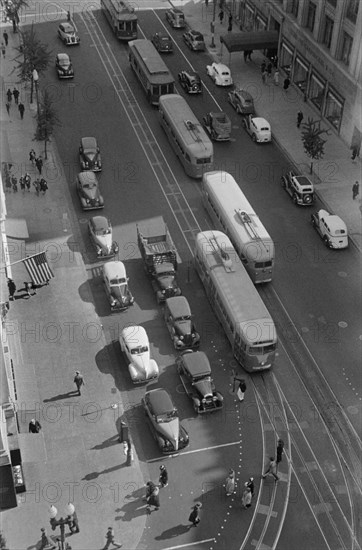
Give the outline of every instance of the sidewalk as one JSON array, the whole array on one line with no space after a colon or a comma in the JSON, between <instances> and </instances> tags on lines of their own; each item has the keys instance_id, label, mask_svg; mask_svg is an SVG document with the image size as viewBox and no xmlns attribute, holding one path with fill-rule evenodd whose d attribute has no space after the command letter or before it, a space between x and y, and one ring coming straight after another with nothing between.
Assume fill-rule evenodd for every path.
<instances>
[{"instance_id":1,"label":"sidewalk","mask_svg":"<svg viewBox=\"0 0 362 550\"><path fill-rule=\"evenodd\" d=\"M185 3L181 0L172 3L183 10L186 20L190 27L203 33L206 45L214 60L222 62L230 67L235 84L244 88L252 94L257 114L267 119L271 125L273 138L293 165L306 174L309 174L311 162L304 151L301 139L301 130L296 127L297 111L302 110L305 123L309 117L315 120L319 120L319 112L309 103L304 102L302 94L292 85L286 93L283 89L282 84L284 77L281 71L279 86L275 86L272 79L266 85L262 83L260 67L264 57L261 52L254 51L251 62L244 63L242 52L230 54L225 47L221 48L220 35L227 34L228 21L227 12L221 25L218 17L219 9L216 10L215 31L215 48L211 48L211 35L210 26L213 16L213 5L211 1L207 6L202 2L197 3L191 2ZM351 238L360 251L362 251L362 201L352 199L352 185L356 180L360 182L359 200L362 196L361 159L357 157L354 163L351 159L351 151L337 135L332 128L328 136L323 159L313 162L313 178L318 196L328 210L340 216L346 222ZM234 21L233 32L238 32L238 26ZM322 128L329 128L327 122L322 122Z\"/></svg>"},{"instance_id":2,"label":"sidewalk","mask_svg":"<svg viewBox=\"0 0 362 550\"><path fill-rule=\"evenodd\" d=\"M78 221L73 213L72 201L54 140L49 146L48 160L44 161L43 177L47 180L49 189L46 195L36 195L34 187L28 192L6 193L7 217L26 219L29 235L27 242L11 240L10 259L14 262L46 248L55 278L29 298L21 289L30 278L21 262L13 266L12 275L17 287L16 299L10 303L10 310L6 318L6 327L16 386L21 446L26 492L18 495L18 507L1 512L2 530L10 548L19 550L39 547L42 526L54 540L60 535L59 527L52 531L49 522L49 507L53 503L58 510L57 519L66 515L64 511L69 500L75 505L81 533L70 536L66 526L66 536L73 549L104 548L107 527L114 526L116 540L120 540L124 548L135 548L144 530L147 514L136 512L144 492L144 482L137 456L131 467L126 467L122 444L118 440L120 420L126 418L127 403L121 397L108 364L114 359L91 300L87 274L80 251L82 247ZM9 117L6 111L4 94L8 88L20 87L11 73L18 37L7 25L9 40L5 60L1 61L2 93L0 112L3 146L17 179L28 170L33 183L37 169L28 161L30 148L43 155L43 144L34 141L36 102L29 104L29 90L21 89L20 100L26 105L23 121L13 99ZM76 369L84 375L85 386L81 396L76 395L73 380ZM27 433L30 418L38 419L43 428L39 434Z\"/></svg>"}]
</instances>

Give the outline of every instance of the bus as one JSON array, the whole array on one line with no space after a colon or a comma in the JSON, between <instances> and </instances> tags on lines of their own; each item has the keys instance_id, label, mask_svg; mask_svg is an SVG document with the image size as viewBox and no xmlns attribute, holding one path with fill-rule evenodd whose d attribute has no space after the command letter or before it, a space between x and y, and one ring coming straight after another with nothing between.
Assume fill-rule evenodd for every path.
<instances>
[{"instance_id":1,"label":"bus","mask_svg":"<svg viewBox=\"0 0 362 550\"><path fill-rule=\"evenodd\" d=\"M275 359L277 344L276 328L272 319L235 250L229 238L223 232L211 230L199 233L196 237L194 261L196 270L203 284L209 300L219 320L222 325L232 347L233 355L247 372L256 372L268 369L272 366Z\"/></svg>"},{"instance_id":2,"label":"bus","mask_svg":"<svg viewBox=\"0 0 362 550\"><path fill-rule=\"evenodd\" d=\"M188 105L184 98L177 94L169 94L161 97L159 103L159 116L160 122L163 127L176 154L182 163L186 173L191 177L196 178L201 178L204 172L210 169L213 163L213 145L200 123Z\"/></svg>"},{"instance_id":3,"label":"bus","mask_svg":"<svg viewBox=\"0 0 362 550\"><path fill-rule=\"evenodd\" d=\"M112 28L114 33L119 40L127 41L137 39L137 21L138 19L133 6L125 0L101 0L101 6Z\"/></svg>"},{"instance_id":4,"label":"bus","mask_svg":"<svg viewBox=\"0 0 362 550\"><path fill-rule=\"evenodd\" d=\"M145 91L149 102L153 105L158 105L161 94L169 94L174 92L174 88L175 82L173 77L154 46L149 40L143 39L140 39L129 42L129 62Z\"/></svg>"},{"instance_id":5,"label":"bus","mask_svg":"<svg viewBox=\"0 0 362 550\"><path fill-rule=\"evenodd\" d=\"M270 282L272 278L275 254L275 249L273 241L233 177L228 173L221 171L212 171L204 174L202 184L202 197L204 206L218 229L226 233L230 239L249 275L255 284Z\"/></svg>"}]
</instances>

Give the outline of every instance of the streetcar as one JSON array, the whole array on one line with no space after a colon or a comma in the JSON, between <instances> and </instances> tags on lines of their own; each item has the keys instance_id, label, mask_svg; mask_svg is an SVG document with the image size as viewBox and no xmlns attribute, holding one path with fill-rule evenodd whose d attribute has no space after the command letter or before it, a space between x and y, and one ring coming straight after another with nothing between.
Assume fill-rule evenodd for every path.
<instances>
[{"instance_id":1,"label":"streetcar","mask_svg":"<svg viewBox=\"0 0 362 550\"><path fill-rule=\"evenodd\" d=\"M234 356L244 369L249 372L259 372L270 368L274 363L277 345L276 327L266 307L258 293L227 235L217 230L200 232L196 237L194 260L196 270L203 284L209 300L231 344Z\"/></svg>"},{"instance_id":2,"label":"streetcar","mask_svg":"<svg viewBox=\"0 0 362 550\"><path fill-rule=\"evenodd\" d=\"M119 40L126 41L137 39L137 24L138 18L132 5L125 0L101 0L101 7L112 28L114 33Z\"/></svg>"},{"instance_id":3,"label":"streetcar","mask_svg":"<svg viewBox=\"0 0 362 550\"><path fill-rule=\"evenodd\" d=\"M160 122L164 129L175 152L182 164L186 172L190 177L197 178L201 178L204 172L208 171L212 167L213 161L213 145L202 126L192 111L183 97L177 94L169 94L160 97L159 104L159 116Z\"/></svg>"},{"instance_id":4,"label":"streetcar","mask_svg":"<svg viewBox=\"0 0 362 550\"><path fill-rule=\"evenodd\" d=\"M202 197L204 206L214 223L216 228L226 233L230 239L249 275L255 284L270 282L272 278L275 254L274 244L270 236L235 180L229 173L222 171L204 173L202 183Z\"/></svg>"},{"instance_id":5,"label":"streetcar","mask_svg":"<svg viewBox=\"0 0 362 550\"><path fill-rule=\"evenodd\" d=\"M148 102L154 105L158 105L161 94L170 94L174 92L174 88L175 82L173 77L154 46L149 40L143 39L129 41L129 60L130 64L147 95Z\"/></svg>"}]
</instances>

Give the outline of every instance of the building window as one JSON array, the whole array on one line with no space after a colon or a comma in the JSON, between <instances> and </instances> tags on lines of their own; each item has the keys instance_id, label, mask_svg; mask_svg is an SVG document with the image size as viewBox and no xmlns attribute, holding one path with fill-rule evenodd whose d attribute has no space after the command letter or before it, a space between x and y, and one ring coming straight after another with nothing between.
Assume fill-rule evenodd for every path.
<instances>
[{"instance_id":1,"label":"building window","mask_svg":"<svg viewBox=\"0 0 362 550\"><path fill-rule=\"evenodd\" d=\"M292 0L291 4L291 8L290 11L295 18L299 17L298 16L299 8L299 0Z\"/></svg>"},{"instance_id":2,"label":"building window","mask_svg":"<svg viewBox=\"0 0 362 550\"><path fill-rule=\"evenodd\" d=\"M291 73L291 69L293 60L293 53L291 49L284 43L282 43L281 53L280 66L286 73L290 78Z\"/></svg>"},{"instance_id":3,"label":"building window","mask_svg":"<svg viewBox=\"0 0 362 550\"><path fill-rule=\"evenodd\" d=\"M337 0L327 0L327 2L335 8L337 4Z\"/></svg>"},{"instance_id":4,"label":"building window","mask_svg":"<svg viewBox=\"0 0 362 550\"><path fill-rule=\"evenodd\" d=\"M331 45L333 30L334 26L334 22L332 19L327 16L325 16L324 29L322 41L323 44L329 49Z\"/></svg>"},{"instance_id":5,"label":"building window","mask_svg":"<svg viewBox=\"0 0 362 550\"><path fill-rule=\"evenodd\" d=\"M343 111L343 102L336 97L331 91L329 91L326 98L325 113L324 115L326 119L328 119L331 124L339 131L341 123Z\"/></svg>"},{"instance_id":6,"label":"building window","mask_svg":"<svg viewBox=\"0 0 362 550\"><path fill-rule=\"evenodd\" d=\"M303 93L306 92L307 83L308 77L308 68L297 56L294 68L293 77L293 81Z\"/></svg>"},{"instance_id":7,"label":"building window","mask_svg":"<svg viewBox=\"0 0 362 550\"><path fill-rule=\"evenodd\" d=\"M358 10L359 6L359 1L361 0L348 0L348 4L346 13L346 17L351 21L355 23L357 19Z\"/></svg>"},{"instance_id":8,"label":"building window","mask_svg":"<svg viewBox=\"0 0 362 550\"><path fill-rule=\"evenodd\" d=\"M312 33L314 29L316 10L316 6L313 2L309 2L308 7L307 15L306 26Z\"/></svg>"},{"instance_id":9,"label":"building window","mask_svg":"<svg viewBox=\"0 0 362 550\"><path fill-rule=\"evenodd\" d=\"M348 66L350 61L350 56L352 47L353 39L348 33L344 32L343 34L343 38L341 54L341 60L344 64Z\"/></svg>"},{"instance_id":10,"label":"building window","mask_svg":"<svg viewBox=\"0 0 362 550\"><path fill-rule=\"evenodd\" d=\"M309 98L312 103L320 110L322 109L323 101L325 93L325 85L316 75L312 74L309 89Z\"/></svg>"}]
</instances>

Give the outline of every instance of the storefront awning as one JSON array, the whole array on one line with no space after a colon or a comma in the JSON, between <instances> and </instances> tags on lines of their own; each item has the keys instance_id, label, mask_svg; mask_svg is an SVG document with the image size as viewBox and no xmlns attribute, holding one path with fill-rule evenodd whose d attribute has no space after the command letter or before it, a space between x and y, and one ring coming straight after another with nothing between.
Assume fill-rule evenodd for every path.
<instances>
[{"instance_id":1,"label":"storefront awning","mask_svg":"<svg viewBox=\"0 0 362 550\"><path fill-rule=\"evenodd\" d=\"M248 50L277 49L278 45L278 39L279 35L278 31L256 31L252 32L247 32L229 33L220 37L220 41L224 44L229 52L230 53Z\"/></svg>"}]
</instances>

